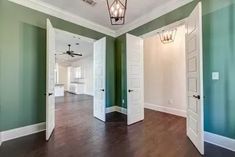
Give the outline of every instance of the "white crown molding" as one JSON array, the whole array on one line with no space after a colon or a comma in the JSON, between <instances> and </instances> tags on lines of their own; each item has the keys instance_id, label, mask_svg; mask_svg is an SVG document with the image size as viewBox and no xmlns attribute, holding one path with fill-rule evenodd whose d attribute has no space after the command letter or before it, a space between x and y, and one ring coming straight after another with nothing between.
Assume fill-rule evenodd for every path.
<instances>
[{"instance_id":1,"label":"white crown molding","mask_svg":"<svg viewBox=\"0 0 235 157\"><path fill-rule=\"evenodd\" d=\"M223 148L230 150L235 152L235 139L228 138L220 135L215 134L208 132L204 132L204 135L205 141L214 145L216 145Z\"/></svg>"},{"instance_id":2,"label":"white crown molding","mask_svg":"<svg viewBox=\"0 0 235 157\"><path fill-rule=\"evenodd\" d=\"M116 31L116 36L119 36L132 30L149 22L155 19L172 11L193 1L194 0L172 0L170 1L164 5L160 6L156 8L150 12L146 14L145 14L139 18L132 22L126 24L121 28Z\"/></svg>"},{"instance_id":3,"label":"white crown molding","mask_svg":"<svg viewBox=\"0 0 235 157\"><path fill-rule=\"evenodd\" d=\"M159 17L176 9L184 5L193 1L194 0L172 0L164 5L158 7L153 10L149 13L145 14L139 18L132 22L126 24L121 28L117 30L114 30L93 22L81 17L68 12L64 10L46 3L39 0L7 0L9 1L38 11L70 22L99 32L113 37L117 37L134 29L151 21Z\"/></svg>"},{"instance_id":4,"label":"white crown molding","mask_svg":"<svg viewBox=\"0 0 235 157\"><path fill-rule=\"evenodd\" d=\"M185 110L183 110L167 107L158 105L149 103L145 103L144 106L145 108L157 111L166 113L175 115L183 117L187 117L185 116L187 115Z\"/></svg>"},{"instance_id":5,"label":"white crown molding","mask_svg":"<svg viewBox=\"0 0 235 157\"><path fill-rule=\"evenodd\" d=\"M23 127L13 129L9 130L8 130L1 132L1 138L2 142L21 137L29 135L43 131L46 129L46 125L44 121L43 123L40 123L36 124Z\"/></svg>"},{"instance_id":6,"label":"white crown molding","mask_svg":"<svg viewBox=\"0 0 235 157\"><path fill-rule=\"evenodd\" d=\"M116 33L115 31L111 29L100 25L73 14L66 11L57 7L51 5L47 3L43 2L39 0L8 0L8 1L24 6L34 10L56 17L75 24L80 25L82 26L96 31L113 37L116 37Z\"/></svg>"}]
</instances>

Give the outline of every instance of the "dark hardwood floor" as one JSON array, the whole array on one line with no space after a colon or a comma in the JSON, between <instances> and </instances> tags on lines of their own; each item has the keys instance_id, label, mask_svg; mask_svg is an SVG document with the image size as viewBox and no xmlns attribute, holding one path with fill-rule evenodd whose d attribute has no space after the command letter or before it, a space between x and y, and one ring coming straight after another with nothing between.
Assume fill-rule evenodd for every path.
<instances>
[{"instance_id":1,"label":"dark hardwood floor","mask_svg":"<svg viewBox=\"0 0 235 157\"><path fill-rule=\"evenodd\" d=\"M94 118L92 114L92 97L84 95L77 96L75 95L67 94L65 98L60 98L56 99L56 128L49 142L45 142L45 132L40 133L20 138L3 143L0 149L0 157L199 157L201 156L185 134L185 119L180 117L145 109L145 121L130 126L126 126L126 116L118 113L112 113L107 115L107 122L104 123ZM207 143L205 145L205 157L235 157L235 153Z\"/></svg>"}]
</instances>

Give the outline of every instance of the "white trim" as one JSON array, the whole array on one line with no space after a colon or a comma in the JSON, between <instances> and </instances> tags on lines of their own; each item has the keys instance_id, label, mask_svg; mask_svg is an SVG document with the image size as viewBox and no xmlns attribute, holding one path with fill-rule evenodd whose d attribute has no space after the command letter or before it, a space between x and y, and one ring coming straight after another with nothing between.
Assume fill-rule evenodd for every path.
<instances>
[{"instance_id":1,"label":"white trim","mask_svg":"<svg viewBox=\"0 0 235 157\"><path fill-rule=\"evenodd\" d=\"M214 145L216 145L223 148L230 150L235 152L235 139L228 138L220 135L215 134L208 132L205 131L204 134L204 139L205 137L204 141L210 143Z\"/></svg>"},{"instance_id":2,"label":"white trim","mask_svg":"<svg viewBox=\"0 0 235 157\"><path fill-rule=\"evenodd\" d=\"M8 1L21 5L40 12L53 16L78 25L91 29L104 34L109 35L113 37L116 37L116 33L115 31L111 29L90 21L86 19L81 17L59 8L44 2L40 0L8 0Z\"/></svg>"},{"instance_id":3,"label":"white trim","mask_svg":"<svg viewBox=\"0 0 235 157\"><path fill-rule=\"evenodd\" d=\"M116 31L116 36L119 36L132 30L149 22L160 17L176 9L189 3L193 1L194 0L172 0L170 1L164 5L160 6L156 8L150 12L146 14L145 14L139 18L134 21L124 25L124 26Z\"/></svg>"},{"instance_id":4,"label":"white trim","mask_svg":"<svg viewBox=\"0 0 235 157\"><path fill-rule=\"evenodd\" d=\"M106 108L106 113L118 112L126 115L127 113L127 109L122 107L117 106L114 106Z\"/></svg>"},{"instance_id":5,"label":"white trim","mask_svg":"<svg viewBox=\"0 0 235 157\"><path fill-rule=\"evenodd\" d=\"M169 107L162 106L154 104L149 103L145 103L145 107L144 105L145 108L157 111L166 113L175 115L179 116L184 117L186 118L187 112L184 110L177 109Z\"/></svg>"},{"instance_id":6,"label":"white trim","mask_svg":"<svg viewBox=\"0 0 235 157\"><path fill-rule=\"evenodd\" d=\"M123 107L116 106L116 111L123 114L127 115L127 109L125 108L121 108Z\"/></svg>"},{"instance_id":7,"label":"white trim","mask_svg":"<svg viewBox=\"0 0 235 157\"><path fill-rule=\"evenodd\" d=\"M13 129L4 131L0 134L2 134L2 142L17 138L29 135L40 132L44 131L46 128L46 124L47 123L44 122L36 124L23 127Z\"/></svg>"},{"instance_id":8,"label":"white trim","mask_svg":"<svg viewBox=\"0 0 235 157\"><path fill-rule=\"evenodd\" d=\"M139 18L132 22L128 23L124 25L120 29L116 30L106 27L86 19L62 9L49 4L44 2L40 0L7 0L9 1L29 8L56 17L87 28L97 31L104 34L109 35L113 37L117 37L134 29L151 21L174 10L189 3L193 1L194 0L172 0L165 4L156 8L150 12L146 14L144 14Z\"/></svg>"},{"instance_id":9,"label":"white trim","mask_svg":"<svg viewBox=\"0 0 235 157\"><path fill-rule=\"evenodd\" d=\"M106 113L109 113L116 112L116 106L114 106L106 108Z\"/></svg>"},{"instance_id":10,"label":"white trim","mask_svg":"<svg viewBox=\"0 0 235 157\"><path fill-rule=\"evenodd\" d=\"M1 136L2 138L2 133L0 131L0 147L2 143L2 139Z\"/></svg>"}]
</instances>

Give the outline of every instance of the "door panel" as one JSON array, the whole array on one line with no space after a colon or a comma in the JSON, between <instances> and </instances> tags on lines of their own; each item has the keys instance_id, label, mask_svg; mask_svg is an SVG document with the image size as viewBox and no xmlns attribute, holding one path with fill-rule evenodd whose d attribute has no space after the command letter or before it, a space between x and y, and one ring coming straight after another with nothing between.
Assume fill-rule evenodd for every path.
<instances>
[{"instance_id":1,"label":"door panel","mask_svg":"<svg viewBox=\"0 0 235 157\"><path fill-rule=\"evenodd\" d=\"M144 95L143 89L144 91L143 84L143 40L140 38L129 34L128 33L126 37L127 43L127 47L126 51L127 55L127 102L127 117L128 125L138 122L144 119Z\"/></svg>"},{"instance_id":2,"label":"door panel","mask_svg":"<svg viewBox=\"0 0 235 157\"><path fill-rule=\"evenodd\" d=\"M187 23L186 46L186 60L187 66L186 71L187 69L187 103L188 104L187 111L187 135L202 155L204 153L204 138L203 131L204 133L203 103L203 69L202 60L203 62L202 55L202 22L201 5L201 1L195 8L191 14L188 18Z\"/></svg>"},{"instance_id":3,"label":"door panel","mask_svg":"<svg viewBox=\"0 0 235 157\"><path fill-rule=\"evenodd\" d=\"M54 94L55 78L55 72L54 74L55 66L55 31L49 19L47 19L47 53L46 72L47 70L46 75L47 79L46 80L46 140L49 140L52 133L55 127L55 98Z\"/></svg>"},{"instance_id":4,"label":"door panel","mask_svg":"<svg viewBox=\"0 0 235 157\"><path fill-rule=\"evenodd\" d=\"M94 107L93 111L94 117L95 117L103 121L105 121L105 109L106 103L105 98L106 86L105 88L106 70L106 38L102 38L94 43Z\"/></svg>"}]
</instances>

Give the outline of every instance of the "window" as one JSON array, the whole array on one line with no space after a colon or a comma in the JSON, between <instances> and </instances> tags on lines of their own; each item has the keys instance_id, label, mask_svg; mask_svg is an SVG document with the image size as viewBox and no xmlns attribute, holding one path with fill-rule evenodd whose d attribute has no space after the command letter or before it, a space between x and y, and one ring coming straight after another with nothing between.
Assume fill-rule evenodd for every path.
<instances>
[{"instance_id":1,"label":"window","mask_svg":"<svg viewBox=\"0 0 235 157\"><path fill-rule=\"evenodd\" d=\"M82 76L82 70L81 66L77 67L75 69L75 78L81 78Z\"/></svg>"}]
</instances>

